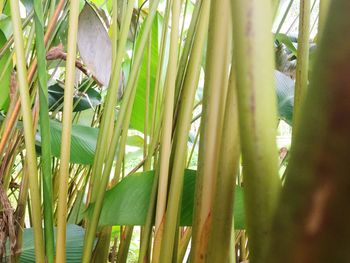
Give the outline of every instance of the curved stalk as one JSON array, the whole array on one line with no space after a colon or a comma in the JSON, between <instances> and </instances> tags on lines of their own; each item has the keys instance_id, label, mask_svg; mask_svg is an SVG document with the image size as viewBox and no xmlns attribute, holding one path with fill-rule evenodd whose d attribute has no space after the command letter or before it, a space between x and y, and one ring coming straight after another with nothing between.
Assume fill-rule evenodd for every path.
<instances>
[{"instance_id":1,"label":"curved stalk","mask_svg":"<svg viewBox=\"0 0 350 263\"><path fill-rule=\"evenodd\" d=\"M62 123L61 152L59 178L59 183L60 187L58 195L57 222L57 231L56 254L56 263L64 263L66 260L66 233L67 201L67 197L69 173L70 149L71 139L72 115L73 103L73 96L75 80L75 68L77 35L78 27L79 5L79 0L72 0L70 3L69 26L68 33L67 54L65 87L64 96L63 120Z\"/></svg>"},{"instance_id":2,"label":"curved stalk","mask_svg":"<svg viewBox=\"0 0 350 263\"><path fill-rule=\"evenodd\" d=\"M19 2L16 0L11 0L11 13L16 56L17 72L20 95L22 107L25 143L26 147L28 171L29 175L29 183L32 205L34 236L35 252L36 262L43 263L45 262L44 246L42 233L41 220L41 207L40 194L38 184L38 173L35 149L35 139L33 127L33 121L31 113L31 105L27 77L26 63L24 51L23 36L19 7Z\"/></svg>"}]
</instances>

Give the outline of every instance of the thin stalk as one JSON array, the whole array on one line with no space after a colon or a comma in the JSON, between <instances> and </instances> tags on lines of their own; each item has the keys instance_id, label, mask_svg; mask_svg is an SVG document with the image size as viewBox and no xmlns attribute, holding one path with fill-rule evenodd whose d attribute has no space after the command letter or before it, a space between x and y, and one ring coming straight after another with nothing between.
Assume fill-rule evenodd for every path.
<instances>
[{"instance_id":1,"label":"thin stalk","mask_svg":"<svg viewBox=\"0 0 350 263\"><path fill-rule=\"evenodd\" d=\"M181 102L179 109L178 125L176 127L174 143L176 140L175 148L173 148L174 158L171 171L171 180L164 229L161 246L160 258L159 262L164 262L168 256L168 258L172 258L175 244L175 237L178 226L179 205L180 207L182 188L184 171L186 163L187 149L187 141L188 135L191 125L191 120L195 94L197 88L200 72L200 68L203 50L206 39L208 28L210 1L203 1L200 10L200 16L198 16L198 25L197 32L193 41L193 46L183 87Z\"/></svg>"},{"instance_id":2,"label":"thin stalk","mask_svg":"<svg viewBox=\"0 0 350 263\"><path fill-rule=\"evenodd\" d=\"M5 147L10 135L18 116L20 109L21 106L20 99L18 99L15 105L15 107L11 115L7 115L7 124L0 140L0 155L1 155ZM46 46L57 22L59 16L64 5L65 1L66 0L60 0L59 4L58 4L55 12L47 27L44 39ZM28 83L31 83L33 79L35 72L36 72L37 62L38 61L34 60L31 65L28 71ZM31 16L35 13L33 12L32 11ZM0 53L2 53L2 51L0 51ZM25 22L27 21L26 19ZM30 21L29 19L28 22ZM1 58L1 54L0 55Z\"/></svg>"},{"instance_id":3,"label":"thin stalk","mask_svg":"<svg viewBox=\"0 0 350 263\"><path fill-rule=\"evenodd\" d=\"M297 59L296 76L295 88L294 103L293 124L294 134L298 127L299 119L301 115L300 110L302 104L306 95L308 84L309 62L309 50L310 28L310 0L301 0L300 3L299 28Z\"/></svg>"},{"instance_id":4,"label":"thin stalk","mask_svg":"<svg viewBox=\"0 0 350 263\"><path fill-rule=\"evenodd\" d=\"M172 133L174 100L175 86L177 67L178 42L179 28L179 20L181 8L181 0L173 0L171 11L172 15L170 41L169 57L168 64L167 73L164 96L162 124L160 147L160 156L159 179L157 203L155 230L157 232L165 212L167 196L169 169L169 165L171 150Z\"/></svg>"},{"instance_id":5,"label":"thin stalk","mask_svg":"<svg viewBox=\"0 0 350 263\"><path fill-rule=\"evenodd\" d=\"M219 156L222 137L222 132L229 77L229 64L231 61L231 50L232 34L226 33L231 29L230 22L230 4L229 0L225 1L211 1L209 21L209 28L208 43L206 59L205 78L203 98L203 106L200 131L201 133L199 149L199 155L195 197L196 199L196 204L194 208L193 229L193 234L191 246L191 262L206 262L208 250L209 234L212 227L212 222L211 218L215 193L215 187L219 169Z\"/></svg>"},{"instance_id":6,"label":"thin stalk","mask_svg":"<svg viewBox=\"0 0 350 263\"><path fill-rule=\"evenodd\" d=\"M67 207L67 197L69 173L70 147L71 143L72 112L73 106L73 98L75 78L75 68L77 35L78 27L79 5L79 1L75 0L70 2L69 27L68 31L67 52L66 71L63 114L60 164L59 179L59 183L60 187L58 195L57 222L57 231L56 254L56 263L62 263L66 261L66 229Z\"/></svg>"},{"instance_id":7,"label":"thin stalk","mask_svg":"<svg viewBox=\"0 0 350 263\"><path fill-rule=\"evenodd\" d=\"M127 261L128 254L131 240L134 226L127 226L123 229L122 236L120 241L120 245L118 250L117 263L126 263Z\"/></svg>"},{"instance_id":8,"label":"thin stalk","mask_svg":"<svg viewBox=\"0 0 350 263\"><path fill-rule=\"evenodd\" d=\"M49 11L49 17L48 17L50 20L53 16L55 11L56 4L56 0L50 0Z\"/></svg>"},{"instance_id":9,"label":"thin stalk","mask_svg":"<svg viewBox=\"0 0 350 263\"><path fill-rule=\"evenodd\" d=\"M286 19L288 15L293 4L294 0L290 0L290 1L284 14L282 18L276 31L276 35L279 34L282 27L283 26Z\"/></svg>"},{"instance_id":10,"label":"thin stalk","mask_svg":"<svg viewBox=\"0 0 350 263\"><path fill-rule=\"evenodd\" d=\"M103 163L109 148L108 144L110 143L109 139L110 125L110 120L115 118L115 108L117 101L117 97L119 84L120 74L122 64L122 60L125 54L125 49L126 43L131 21L133 7L136 0L133 0L128 3L127 9L122 26L120 39L118 43L119 45L119 51L116 56L113 67L113 71L116 74L111 74L111 78L109 84L108 92L106 97L107 99L104 106L104 111L101 122L96 149L92 173L91 180L95 189L97 189L100 182L100 176L102 172ZM91 201L93 202L95 201L97 192L93 190L92 192ZM124 101L127 94L124 94ZM118 1L114 1L115 5ZM113 36L116 37L115 32Z\"/></svg>"},{"instance_id":11,"label":"thin stalk","mask_svg":"<svg viewBox=\"0 0 350 263\"><path fill-rule=\"evenodd\" d=\"M158 64L157 70L154 87L153 102L152 117L152 121L150 133L151 139L149 146L148 153L154 153L154 148L159 138L160 137L155 134L160 132L156 128L157 122L161 122L158 119L158 113L159 109L158 108L161 92L160 88L161 84L161 79L163 71L163 67L167 42L166 40L167 38L168 27L168 23L170 14L171 2L173 0L167 1L162 30L161 43L159 51L160 56L158 56L157 66ZM152 155L148 155L146 159L144 167L147 169L151 168Z\"/></svg>"},{"instance_id":12,"label":"thin stalk","mask_svg":"<svg viewBox=\"0 0 350 263\"><path fill-rule=\"evenodd\" d=\"M203 2L203 0L198 0L196 4L192 15L191 22L189 28L187 32L186 41L182 51L181 58L179 62L179 66L178 69L176 82L175 97L177 99L176 104L178 103L179 94L180 94L184 79L188 63L188 58L192 47L194 43L194 38L197 28L199 24L199 17L201 10L201 6Z\"/></svg>"},{"instance_id":13,"label":"thin stalk","mask_svg":"<svg viewBox=\"0 0 350 263\"><path fill-rule=\"evenodd\" d=\"M208 262L234 262L234 258L231 255L234 250L232 235L227 234L233 231L233 219L234 191L237 171L239 168L240 149L239 144L238 117L238 109L237 102L235 70L233 66L231 69L230 82L227 96L225 116L220 152L219 165L212 216L212 228L209 235L208 256Z\"/></svg>"},{"instance_id":14,"label":"thin stalk","mask_svg":"<svg viewBox=\"0 0 350 263\"><path fill-rule=\"evenodd\" d=\"M186 18L187 9L189 0L182 0L184 1L184 5L183 18L180 33L181 31L180 36L180 40L182 43L183 39L184 29ZM178 61L180 60L181 52L181 48L182 46L180 42L178 56Z\"/></svg>"},{"instance_id":15,"label":"thin stalk","mask_svg":"<svg viewBox=\"0 0 350 263\"><path fill-rule=\"evenodd\" d=\"M195 139L196 140L194 140L192 148L190 152L186 167L188 168L190 166L193 154L197 144L199 138L200 132L199 128L196 134Z\"/></svg>"},{"instance_id":16,"label":"thin stalk","mask_svg":"<svg viewBox=\"0 0 350 263\"><path fill-rule=\"evenodd\" d=\"M111 169L113 164L115 152L119 141L122 128L124 121L129 121L131 116L126 116L129 108L133 106L136 90L135 82L136 83L143 54L144 49L148 38L158 5L160 0L154 0L151 5L149 14L145 23L145 27L139 42L139 49L136 51L135 56L134 63L131 70L128 83L126 89L117 121L113 132L113 136L110 143L108 152L106 156L107 158L100 183L96 186L94 186L96 193L96 199L92 217L87 229L86 237L84 245L83 256L82 262L89 262L92 246L101 210L106 187L108 182ZM113 75L119 75L118 73Z\"/></svg>"},{"instance_id":17,"label":"thin stalk","mask_svg":"<svg viewBox=\"0 0 350 263\"><path fill-rule=\"evenodd\" d=\"M143 155L145 159L147 155L148 143L148 138L149 110L149 99L150 95L151 75L151 52L152 38L151 40L152 33L151 33L148 41L147 50L147 72L146 83L145 100L145 104L144 123L144 146Z\"/></svg>"},{"instance_id":18,"label":"thin stalk","mask_svg":"<svg viewBox=\"0 0 350 263\"><path fill-rule=\"evenodd\" d=\"M271 225L281 186L278 173L276 138L277 117L274 72L274 63L273 40L271 32L271 26L272 16L269 1L253 0L249 1L241 0L232 0L234 43L234 52L236 63L240 136L244 174L246 223L249 237L250 251L250 259L251 263L260 262L266 252L267 245L271 234Z\"/></svg>"},{"instance_id":19,"label":"thin stalk","mask_svg":"<svg viewBox=\"0 0 350 263\"><path fill-rule=\"evenodd\" d=\"M34 216L33 220L34 236L34 243L36 262L43 263L45 262L45 256L41 222L41 207L40 194L38 184L38 173L35 146L35 137L33 127L33 121L31 113L31 107L27 77L26 63L25 59L22 28L19 7L19 2L16 0L11 0L11 15L13 26L13 31L15 46L17 70L18 81L20 93L22 107L25 144L26 148L29 177L29 185L32 203L32 213Z\"/></svg>"},{"instance_id":20,"label":"thin stalk","mask_svg":"<svg viewBox=\"0 0 350 263\"><path fill-rule=\"evenodd\" d=\"M191 227L187 227L182 236L179 243L178 253L177 257L177 261L178 263L182 263L184 260L185 255L192 236L192 229Z\"/></svg>"},{"instance_id":21,"label":"thin stalk","mask_svg":"<svg viewBox=\"0 0 350 263\"><path fill-rule=\"evenodd\" d=\"M51 154L50 131L49 117L48 100L47 78L44 36L44 26L42 4L40 0L34 0L34 9L35 15L34 15L36 38L36 46L38 65L39 101L40 99L40 122L42 157L41 156L42 164L43 192L44 214L44 223L45 245L47 260L50 263L54 263L54 242L53 219L52 181L51 168Z\"/></svg>"}]
</instances>

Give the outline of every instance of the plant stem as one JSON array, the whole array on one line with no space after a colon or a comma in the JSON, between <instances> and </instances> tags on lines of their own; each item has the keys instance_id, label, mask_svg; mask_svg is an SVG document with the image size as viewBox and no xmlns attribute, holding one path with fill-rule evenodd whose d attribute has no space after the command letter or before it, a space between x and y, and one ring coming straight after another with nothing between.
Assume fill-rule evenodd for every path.
<instances>
[{"instance_id":1,"label":"plant stem","mask_svg":"<svg viewBox=\"0 0 350 263\"><path fill-rule=\"evenodd\" d=\"M49 119L48 98L47 82L46 63L45 51L44 34L44 26L42 4L40 0L34 0L34 9L35 15L34 15L36 38L36 44L38 67L39 96L40 102L40 124L41 138L42 158L41 156L42 164L43 192L44 206L44 223L45 245L47 260L50 263L54 263L54 233L53 229L52 186L51 163L51 154L50 131Z\"/></svg>"},{"instance_id":2,"label":"plant stem","mask_svg":"<svg viewBox=\"0 0 350 263\"><path fill-rule=\"evenodd\" d=\"M350 217L349 211L343 208L348 205L350 184L349 175L349 163L348 150L350 146L349 134L350 130L350 123L348 117L350 113L350 75L346 73L350 66L349 34L343 34L350 31L350 21L348 17L350 4L348 0L331 1L325 26L317 48L315 62L312 70L309 89L301 110L302 114L292 146L286 178L273 227L273 239L270 245L269 253L264 262L274 263L281 262L289 263L294 262L316 262L321 263L346 261L350 256L350 252L348 248L350 233L349 221Z\"/></svg>"},{"instance_id":3,"label":"plant stem","mask_svg":"<svg viewBox=\"0 0 350 263\"><path fill-rule=\"evenodd\" d=\"M75 79L75 68L77 35L78 27L79 5L79 0L74 0L70 2L69 26L68 33L67 51L66 72L64 98L63 119L62 123L61 152L59 178L59 182L60 188L58 196L57 221L57 231L56 254L56 263L64 263L66 260L66 228L67 206L67 197L69 173L70 150L71 140L72 113L73 105L73 98Z\"/></svg>"},{"instance_id":4,"label":"plant stem","mask_svg":"<svg viewBox=\"0 0 350 263\"><path fill-rule=\"evenodd\" d=\"M236 63L240 136L244 176L246 222L250 247L250 261L253 263L261 261L265 254L271 231L271 223L279 195L281 185L278 173L276 138L276 130L277 122L274 71L274 64L273 41L271 31L271 21L272 17L270 1L252 0L232 0L234 43L234 52Z\"/></svg>"},{"instance_id":5,"label":"plant stem","mask_svg":"<svg viewBox=\"0 0 350 263\"><path fill-rule=\"evenodd\" d=\"M296 78L295 87L294 104L293 121L293 135L298 128L298 124L300 116L301 116L300 109L305 97L307 90L308 84L309 62L309 49L310 27L310 0L301 0L300 3L299 28L298 45L297 58Z\"/></svg>"},{"instance_id":6,"label":"plant stem","mask_svg":"<svg viewBox=\"0 0 350 263\"><path fill-rule=\"evenodd\" d=\"M192 248L191 255L191 262L206 262L208 250L209 235L212 224L211 216L215 194L215 187L219 169L219 157L226 99L229 79L229 65L231 61L231 50L232 34L228 32L230 28L230 2L225 0L223 1L211 1L210 9L208 41L206 61L204 90L203 91L203 106L201 122L198 168L195 193L196 203L194 208Z\"/></svg>"},{"instance_id":7,"label":"plant stem","mask_svg":"<svg viewBox=\"0 0 350 263\"><path fill-rule=\"evenodd\" d=\"M145 23L144 30L140 39L139 49L136 51L134 63L131 70L128 83L126 89L117 121L115 125L112 138L106 155L106 159L102 177L98 185L94 186L94 191L96 191L96 199L92 217L87 229L86 237L84 245L83 256L82 262L90 262L90 259L93 242L103 202L106 187L108 182L111 169L113 164L115 153L121 134L124 121L130 122L130 111L128 115L129 108L133 106L136 90L135 84L137 80L138 75L143 53L156 12L160 0L154 0L151 5L149 14ZM133 1L128 4L133 6Z\"/></svg>"},{"instance_id":8,"label":"plant stem","mask_svg":"<svg viewBox=\"0 0 350 263\"><path fill-rule=\"evenodd\" d=\"M18 81L20 93L22 107L25 143L26 147L28 169L29 175L29 184L32 203L33 224L36 262L43 263L45 262L44 246L42 233L41 220L41 207L40 194L38 184L38 173L35 149L35 139L33 127L33 122L31 112L31 106L27 78L26 62L24 53L23 36L19 7L19 2L16 0L11 0L11 13L16 56Z\"/></svg>"}]
</instances>

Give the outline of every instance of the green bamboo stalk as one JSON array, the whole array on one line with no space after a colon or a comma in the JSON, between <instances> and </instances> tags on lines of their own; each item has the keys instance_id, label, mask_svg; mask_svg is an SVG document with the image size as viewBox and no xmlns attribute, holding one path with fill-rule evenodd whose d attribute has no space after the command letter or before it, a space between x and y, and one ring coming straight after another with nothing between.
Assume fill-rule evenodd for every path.
<instances>
[{"instance_id":1,"label":"green bamboo stalk","mask_svg":"<svg viewBox=\"0 0 350 263\"><path fill-rule=\"evenodd\" d=\"M140 38L139 47L135 54L135 58L131 70L128 83L126 89L116 124L114 129L112 138L109 146L105 164L101 180L98 185L94 186L94 191L96 191L96 199L92 217L88 226L84 246L82 262L89 262L94 238L100 214L101 210L106 187L108 182L111 169L113 164L115 152L119 141L123 125L125 120L129 122L130 120L129 116L126 117L129 108L133 106L136 90L135 82L136 83L143 54L144 49L148 38L158 5L160 0L154 0L151 5L149 14L146 20L144 30ZM131 1L128 5L134 5Z\"/></svg>"},{"instance_id":2,"label":"green bamboo stalk","mask_svg":"<svg viewBox=\"0 0 350 263\"><path fill-rule=\"evenodd\" d=\"M295 90L294 101L293 126L294 132L298 129L298 124L300 116L301 116L300 109L305 97L307 90L308 84L309 62L309 50L310 28L310 0L301 0L300 3L299 28L298 43L297 60L296 75Z\"/></svg>"},{"instance_id":3,"label":"green bamboo stalk","mask_svg":"<svg viewBox=\"0 0 350 263\"><path fill-rule=\"evenodd\" d=\"M22 108L24 132L29 178L29 182L32 204L33 223L34 233L34 238L36 262L43 263L45 262L44 246L42 233L41 220L41 207L40 194L38 184L38 173L35 149L35 139L33 127L33 121L31 113L31 107L27 77L26 63L24 51L23 36L19 7L19 2L16 0L11 0L11 15L13 26L13 33L15 45L16 58L18 82L19 86Z\"/></svg>"},{"instance_id":4,"label":"green bamboo stalk","mask_svg":"<svg viewBox=\"0 0 350 263\"><path fill-rule=\"evenodd\" d=\"M74 86L75 82L75 68L77 35L78 27L79 5L79 0L74 0L70 2L69 24L68 35L67 50L66 73L64 97L63 119L62 123L61 152L59 176L59 185L60 187L58 195L57 222L57 231L56 254L56 263L64 263L66 260L66 230L67 208L67 197L69 173L70 150L71 138L72 115Z\"/></svg>"},{"instance_id":5,"label":"green bamboo stalk","mask_svg":"<svg viewBox=\"0 0 350 263\"><path fill-rule=\"evenodd\" d=\"M209 1L203 1L202 5L200 9L201 14L198 20L198 29L196 33L187 71L186 76L184 81L181 105L179 108L179 115L178 124L176 127L175 138L176 144L172 150L174 153L174 161L172 165L171 176L172 174L171 180L166 215L163 237L162 236L161 250L159 262L164 262L168 256L168 258L172 258L175 244L175 236L177 231L179 208L181 197L184 171L186 163L187 140L189 131L191 124L192 114L195 92L198 84L202 54L207 33L208 27L209 8L210 4ZM167 191L168 186L166 184L164 190ZM172 130L172 126L168 128ZM188 41L192 41L190 38Z\"/></svg>"},{"instance_id":6,"label":"green bamboo stalk","mask_svg":"<svg viewBox=\"0 0 350 263\"><path fill-rule=\"evenodd\" d=\"M179 97L185 76L186 70L188 63L188 58L190 54L190 52L194 42L194 38L197 28L199 22L199 18L201 7L203 0L198 0L196 3L192 16L189 28L187 32L186 41L182 51L181 58L179 62L176 83L175 96L176 100ZM178 103L178 101L175 102Z\"/></svg>"},{"instance_id":7,"label":"green bamboo stalk","mask_svg":"<svg viewBox=\"0 0 350 263\"><path fill-rule=\"evenodd\" d=\"M171 23L170 44L168 65L167 70L166 81L164 89L162 126L160 146L160 155L159 178L156 219L156 233L164 215L166 206L168 182L169 170L169 165L171 150L174 103L174 97L177 66L178 45L179 25L179 20L181 9L181 0L172 0L171 15L172 19Z\"/></svg>"},{"instance_id":8,"label":"green bamboo stalk","mask_svg":"<svg viewBox=\"0 0 350 263\"><path fill-rule=\"evenodd\" d=\"M278 175L277 152L275 139L277 122L274 71L274 64L273 41L271 31L271 22L272 16L271 12L270 1L252 0L232 0L233 13L234 53L236 62L239 118L241 144L244 176L246 221L250 248L250 263L260 262L266 252L266 248L271 232L271 222L275 209L281 185Z\"/></svg>"},{"instance_id":9,"label":"green bamboo stalk","mask_svg":"<svg viewBox=\"0 0 350 263\"><path fill-rule=\"evenodd\" d=\"M44 36L44 26L42 4L40 0L34 0L34 15L36 38L36 46L38 66L39 99L40 101L40 122L42 157L41 156L42 164L43 192L44 214L44 223L45 245L47 260L50 263L54 263L54 242L53 219L52 181L51 168L51 154L50 131L49 117L48 100L47 80L46 63Z\"/></svg>"},{"instance_id":10,"label":"green bamboo stalk","mask_svg":"<svg viewBox=\"0 0 350 263\"><path fill-rule=\"evenodd\" d=\"M121 71L122 61L125 54L125 48L128 34L130 26L133 8L134 4L136 0L128 2L127 10L125 14L123 23L122 24L120 40L118 41L119 47L119 52L117 52L113 67L113 72L118 72L115 74L111 74L111 77L104 107L97 144L92 173L91 180L95 189L97 189L100 182L100 178L105 157L109 148L110 138L109 134L110 120L115 118L115 107L117 102L117 98L120 76L119 72ZM93 190L91 198L91 202L94 202L96 198L97 192ZM115 33L113 33L113 37L117 37ZM116 4L117 1L113 2ZM124 95L125 100L126 95Z\"/></svg>"},{"instance_id":11,"label":"green bamboo stalk","mask_svg":"<svg viewBox=\"0 0 350 263\"><path fill-rule=\"evenodd\" d=\"M148 152L153 154L147 156L144 167L148 170L151 168L151 164L154 151L159 139L159 129L157 129L157 125L162 121L158 120L159 106L159 102L161 95L161 79L163 71L163 67L167 42L166 39L167 39L168 27L163 25L162 32L159 53L157 64L157 71L154 86L153 102L152 117L151 115L152 122L151 126L150 133L151 138L149 146ZM168 25L172 0L167 1L163 24L164 25Z\"/></svg>"},{"instance_id":12,"label":"green bamboo stalk","mask_svg":"<svg viewBox=\"0 0 350 263\"><path fill-rule=\"evenodd\" d=\"M234 67L231 67L230 82L227 96L225 116L223 129L222 140L220 150L219 166L215 194L212 217L212 228L209 235L208 254L207 262L234 262L234 257L231 256L232 252L234 255L234 239L229 233L233 231L233 217L234 191L236 179L236 175L239 168L240 149L239 144L238 117L238 111L236 89L236 79Z\"/></svg>"},{"instance_id":13,"label":"green bamboo stalk","mask_svg":"<svg viewBox=\"0 0 350 263\"><path fill-rule=\"evenodd\" d=\"M304 263L309 262L325 263L330 262L346 262L350 255L348 247L350 234L349 220L350 214L348 210L343 208L348 205L350 184L349 177L348 150L350 146L349 134L350 130L350 123L348 117L350 113L350 75L346 73L350 65L350 48L348 44L350 40L350 36L344 33L350 31L350 21L348 17L350 6L349 0L331 1L323 33L317 48L315 61L311 75L310 85L305 102L302 107L302 114L296 136L293 142L286 179L282 192L273 228L273 239L270 245L269 253L264 262L274 263L281 262L289 263L294 262Z\"/></svg>"},{"instance_id":14,"label":"green bamboo stalk","mask_svg":"<svg viewBox=\"0 0 350 263\"><path fill-rule=\"evenodd\" d=\"M206 66L205 73L205 80L203 98L203 107L201 121L201 131L199 150L198 170L196 184L196 204L194 209L193 228L193 236L191 246L191 262L206 262L207 259L209 235L212 224L211 217L215 192L216 178L218 174L219 162L219 156L224 116L224 112L227 93L229 74L229 64L231 61L231 50L232 34L228 33L230 29L230 2L225 0L220 2L216 1L211 2Z\"/></svg>"}]
</instances>

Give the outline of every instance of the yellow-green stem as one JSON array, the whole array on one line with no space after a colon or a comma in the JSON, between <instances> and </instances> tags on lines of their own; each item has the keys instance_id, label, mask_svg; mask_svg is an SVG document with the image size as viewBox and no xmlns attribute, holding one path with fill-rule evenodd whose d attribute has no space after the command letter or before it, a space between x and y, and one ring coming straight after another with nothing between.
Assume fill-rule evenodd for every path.
<instances>
[{"instance_id":1,"label":"yellow-green stem","mask_svg":"<svg viewBox=\"0 0 350 263\"><path fill-rule=\"evenodd\" d=\"M294 101L293 124L293 135L298 128L298 126L300 115L300 109L305 97L307 90L308 84L309 62L309 49L310 27L310 0L301 0L300 3L299 28L298 42L297 61L296 75L295 90Z\"/></svg>"},{"instance_id":2,"label":"yellow-green stem","mask_svg":"<svg viewBox=\"0 0 350 263\"><path fill-rule=\"evenodd\" d=\"M250 263L260 262L266 252L266 248L271 234L271 223L281 187L278 172L276 138L277 117L276 110L276 99L274 73L274 63L273 40L271 32L272 16L270 1L252 0L232 0L233 15L234 50L237 82L240 135L244 176L244 191L246 218L246 224L249 237L250 253Z\"/></svg>"},{"instance_id":3,"label":"yellow-green stem","mask_svg":"<svg viewBox=\"0 0 350 263\"><path fill-rule=\"evenodd\" d=\"M70 150L71 140L72 113L73 105L73 97L75 78L75 72L76 50L79 9L79 0L72 0L70 3L69 26L68 33L67 54L64 98L63 119L62 124L61 155L60 159L59 182L60 189L58 195L57 222L57 231L56 254L56 263L64 263L66 260L66 231L67 209L67 197L69 173Z\"/></svg>"},{"instance_id":4,"label":"yellow-green stem","mask_svg":"<svg viewBox=\"0 0 350 263\"><path fill-rule=\"evenodd\" d=\"M191 257L191 262L206 262L209 233L212 223L212 209L215 193L216 178L218 173L219 163L219 153L220 149L225 105L227 93L229 73L229 64L231 61L231 50L232 34L228 33L230 26L230 2L225 0L223 1L211 1L209 23L209 32L208 39L207 56L205 72L205 81L203 95L203 108L201 122L201 130L199 150L198 170L196 184L196 192L195 197L197 201L194 209L192 246Z\"/></svg>"},{"instance_id":5,"label":"yellow-green stem","mask_svg":"<svg viewBox=\"0 0 350 263\"><path fill-rule=\"evenodd\" d=\"M29 185L32 203L33 224L34 232L34 242L36 262L43 263L45 262L45 255L42 231L41 208L40 194L38 184L38 173L35 146L35 139L33 127L33 121L31 113L31 105L29 93L29 89L27 79L26 61L24 52L23 35L19 7L19 1L15 0L11 0L11 15L13 26L13 31L15 46L17 69L17 74L21 100L22 108L24 132L29 178Z\"/></svg>"}]
</instances>

